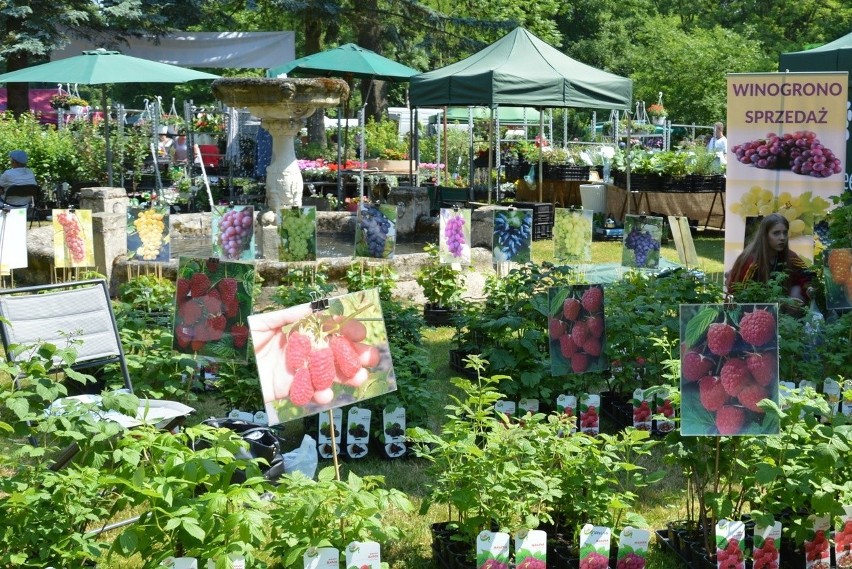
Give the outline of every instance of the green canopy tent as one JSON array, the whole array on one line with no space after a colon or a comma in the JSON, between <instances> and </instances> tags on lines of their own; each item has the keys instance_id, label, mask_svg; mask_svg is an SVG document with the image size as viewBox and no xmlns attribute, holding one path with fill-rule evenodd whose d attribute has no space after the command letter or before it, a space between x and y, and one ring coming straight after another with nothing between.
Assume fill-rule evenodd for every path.
<instances>
[{"instance_id":1,"label":"green canopy tent","mask_svg":"<svg viewBox=\"0 0 852 569\"><path fill-rule=\"evenodd\" d=\"M419 73L416 69L401 64L350 42L332 49L302 57L277 68L271 69L266 74L270 77L278 77L296 73L300 73L317 76L342 76L348 78L354 77L371 80L398 81L407 81L410 77ZM364 187L364 142L365 138L364 125L364 106L359 111L359 126L361 134L361 142L359 153L361 167L359 187L359 196L363 199ZM342 199L342 178L339 166L338 169L338 196ZM338 147L338 167L342 161L339 144Z\"/></svg>"},{"instance_id":2,"label":"green canopy tent","mask_svg":"<svg viewBox=\"0 0 852 569\"><path fill-rule=\"evenodd\" d=\"M202 79L217 79L216 75L149 60L123 55L118 52L98 49L84 52L80 55L43 64L0 75L0 83L17 82L45 82L90 85L103 85L119 83L179 83ZM113 173L109 131L109 116L106 89L102 88L102 103L104 115L107 171L109 186L113 185Z\"/></svg>"},{"instance_id":3,"label":"green canopy tent","mask_svg":"<svg viewBox=\"0 0 852 569\"><path fill-rule=\"evenodd\" d=\"M523 28L519 27L472 56L442 68L411 77L410 99L412 106L453 106L482 105L489 106L576 107L630 110L632 98L632 80L600 70L572 59ZM541 198L541 167L539 167L539 190Z\"/></svg>"},{"instance_id":4,"label":"green canopy tent","mask_svg":"<svg viewBox=\"0 0 852 569\"><path fill-rule=\"evenodd\" d=\"M852 32L838 39L819 47L804 51L784 53L780 54L779 71L802 72L843 71L849 72L849 84L848 97L852 105ZM852 157L852 136L847 140L846 157L847 179L852 170L850 163Z\"/></svg>"}]
</instances>

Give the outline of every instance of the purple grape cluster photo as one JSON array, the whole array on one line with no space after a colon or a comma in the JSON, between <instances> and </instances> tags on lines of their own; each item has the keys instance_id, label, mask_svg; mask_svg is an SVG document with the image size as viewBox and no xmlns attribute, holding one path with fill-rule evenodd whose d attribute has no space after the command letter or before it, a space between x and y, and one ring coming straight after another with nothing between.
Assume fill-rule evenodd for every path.
<instances>
[{"instance_id":1,"label":"purple grape cluster photo","mask_svg":"<svg viewBox=\"0 0 852 569\"><path fill-rule=\"evenodd\" d=\"M368 252L370 256L377 258L383 257L391 224L390 220L381 211L378 207L367 204L363 204L360 210L359 222L362 236Z\"/></svg>"},{"instance_id":2,"label":"purple grape cluster photo","mask_svg":"<svg viewBox=\"0 0 852 569\"><path fill-rule=\"evenodd\" d=\"M624 246L628 249L634 251L636 267L645 267L648 262L648 258L651 253L660 249L660 242L653 237L648 231L642 231L634 226L624 239Z\"/></svg>"},{"instance_id":3,"label":"purple grape cluster photo","mask_svg":"<svg viewBox=\"0 0 852 569\"><path fill-rule=\"evenodd\" d=\"M252 237L253 211L250 207L246 209L238 210L233 209L226 212L222 217L219 223L219 243L221 247L223 256L228 259L239 259L250 242Z\"/></svg>"},{"instance_id":4,"label":"purple grape cluster photo","mask_svg":"<svg viewBox=\"0 0 852 569\"><path fill-rule=\"evenodd\" d=\"M770 133L764 138L736 145L732 149L739 162L763 169L788 169L797 174L815 177L825 177L841 173L841 161L831 150L822 145L814 132L808 131L798 131L781 135Z\"/></svg>"},{"instance_id":5,"label":"purple grape cluster photo","mask_svg":"<svg viewBox=\"0 0 852 569\"><path fill-rule=\"evenodd\" d=\"M463 252L463 248L466 242L463 228L466 220L460 215L453 215L447 220L445 226L445 237L449 253L455 257L461 257Z\"/></svg>"}]
</instances>

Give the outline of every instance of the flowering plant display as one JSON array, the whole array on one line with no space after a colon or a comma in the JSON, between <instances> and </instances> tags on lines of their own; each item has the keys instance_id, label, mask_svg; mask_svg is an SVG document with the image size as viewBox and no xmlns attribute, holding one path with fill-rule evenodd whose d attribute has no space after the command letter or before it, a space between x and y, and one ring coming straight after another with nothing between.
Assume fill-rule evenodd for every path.
<instances>
[{"instance_id":1,"label":"flowering plant display","mask_svg":"<svg viewBox=\"0 0 852 569\"><path fill-rule=\"evenodd\" d=\"M89 103L85 99L65 93L61 93L52 96L50 100L50 106L54 109L70 109L71 106L88 106Z\"/></svg>"},{"instance_id":2,"label":"flowering plant display","mask_svg":"<svg viewBox=\"0 0 852 569\"><path fill-rule=\"evenodd\" d=\"M198 133L220 133L224 132L225 125L224 122L224 116L220 113L216 113L203 110L197 113L196 112L193 122L193 130Z\"/></svg>"},{"instance_id":3,"label":"flowering plant display","mask_svg":"<svg viewBox=\"0 0 852 569\"><path fill-rule=\"evenodd\" d=\"M651 105L646 109L649 117L653 118L666 117L668 113L664 106L656 103Z\"/></svg>"}]
</instances>

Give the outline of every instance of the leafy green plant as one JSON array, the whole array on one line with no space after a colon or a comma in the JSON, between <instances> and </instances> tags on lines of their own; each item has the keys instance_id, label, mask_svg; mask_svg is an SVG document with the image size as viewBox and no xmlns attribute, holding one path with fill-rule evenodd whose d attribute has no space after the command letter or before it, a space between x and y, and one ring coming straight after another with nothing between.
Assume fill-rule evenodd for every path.
<instances>
[{"instance_id":1,"label":"leafy green plant","mask_svg":"<svg viewBox=\"0 0 852 569\"><path fill-rule=\"evenodd\" d=\"M175 285L171 280L153 275L141 275L122 283L119 287L119 300L128 304L130 308L150 313L154 312L167 313L173 311L175 299Z\"/></svg>"},{"instance_id":2,"label":"leafy green plant","mask_svg":"<svg viewBox=\"0 0 852 569\"><path fill-rule=\"evenodd\" d=\"M327 467L319 471L316 482L300 474L286 475L280 480L269 514L271 525L270 541L267 550L285 568L303 567L302 557L308 548L328 546L342 550L352 541L377 541L381 543L403 536L401 530L388 522L383 514L392 508L405 512L412 510L412 506L405 494L395 489L385 489L383 476L360 476L350 472L345 481L336 479L334 467Z\"/></svg>"},{"instance_id":3,"label":"leafy green plant","mask_svg":"<svg viewBox=\"0 0 852 569\"><path fill-rule=\"evenodd\" d=\"M461 302L461 296L465 289L465 283L464 274L456 270L449 264L444 264L440 262L438 245L429 242L424 248L429 257L429 263L422 266L417 273L416 281L423 289L426 298L435 308L455 309Z\"/></svg>"},{"instance_id":4,"label":"leafy green plant","mask_svg":"<svg viewBox=\"0 0 852 569\"><path fill-rule=\"evenodd\" d=\"M665 362L678 354L680 332L679 313L680 304L704 304L722 301L722 291L718 286L686 271L678 271L663 277L651 277L635 272L627 273L622 280L607 285L605 289L605 311L607 343L606 351L612 361L617 360L622 371L614 374L609 385L610 390L631 393L637 386L634 381L638 373L655 378L663 376Z\"/></svg>"},{"instance_id":5,"label":"leafy green plant","mask_svg":"<svg viewBox=\"0 0 852 569\"><path fill-rule=\"evenodd\" d=\"M283 307L288 307L313 301L326 297L334 290L334 285L330 283L324 266L320 264L314 267L290 268L280 279L281 284L276 288L272 298L274 302Z\"/></svg>"},{"instance_id":6,"label":"leafy green plant","mask_svg":"<svg viewBox=\"0 0 852 569\"><path fill-rule=\"evenodd\" d=\"M369 263L362 260L360 263L356 262L351 264L347 270L345 277L348 292L355 292L372 288L378 288L380 300L389 300L392 295L393 289L398 278L397 273L390 264L385 263L378 265Z\"/></svg>"}]
</instances>

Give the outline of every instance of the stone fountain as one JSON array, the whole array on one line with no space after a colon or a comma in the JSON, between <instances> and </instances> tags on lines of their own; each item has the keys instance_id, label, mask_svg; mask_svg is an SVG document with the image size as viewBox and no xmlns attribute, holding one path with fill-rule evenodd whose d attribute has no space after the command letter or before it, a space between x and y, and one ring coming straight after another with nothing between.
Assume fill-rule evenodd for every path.
<instances>
[{"instance_id":1,"label":"stone fountain","mask_svg":"<svg viewBox=\"0 0 852 569\"><path fill-rule=\"evenodd\" d=\"M348 96L349 90L345 81L338 79L318 78L304 79L282 78L222 78L212 82L212 91L215 97L228 106L238 108L246 107L255 116L261 119L261 124L273 137L272 160L267 169L266 182L267 204L271 210L264 214L264 223L273 224L281 208L302 206L303 180L294 151L294 140L303 125L303 120L320 108L337 106Z\"/></svg>"}]
</instances>

